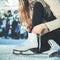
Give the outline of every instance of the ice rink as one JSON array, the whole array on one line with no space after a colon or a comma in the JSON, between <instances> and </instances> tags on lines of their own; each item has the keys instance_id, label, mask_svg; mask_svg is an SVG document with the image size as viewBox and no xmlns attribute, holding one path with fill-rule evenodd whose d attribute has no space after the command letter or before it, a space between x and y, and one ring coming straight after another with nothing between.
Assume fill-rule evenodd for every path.
<instances>
[{"instance_id":1,"label":"ice rink","mask_svg":"<svg viewBox=\"0 0 60 60\"><path fill-rule=\"evenodd\" d=\"M18 45L22 43L23 42L25 41L23 40L14 40L9 38L9 39L0 38L0 60L60 60L60 58L58 57L49 57L47 52L46 52L42 54L30 55L15 55L12 53L14 48Z\"/></svg>"}]
</instances>

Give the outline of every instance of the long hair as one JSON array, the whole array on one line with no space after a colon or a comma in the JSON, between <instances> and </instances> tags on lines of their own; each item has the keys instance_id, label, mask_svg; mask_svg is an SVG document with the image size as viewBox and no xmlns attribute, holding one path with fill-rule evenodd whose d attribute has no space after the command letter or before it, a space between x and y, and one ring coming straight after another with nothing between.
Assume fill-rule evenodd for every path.
<instances>
[{"instance_id":1,"label":"long hair","mask_svg":"<svg viewBox=\"0 0 60 60\"><path fill-rule=\"evenodd\" d=\"M23 2L20 1L20 0L18 1L19 3L19 11L20 17L19 15L20 19L20 23L23 23L21 22L26 21L28 23L29 18L30 20L30 14L29 1L27 0L23 0ZM20 4L21 3L23 4Z\"/></svg>"}]
</instances>

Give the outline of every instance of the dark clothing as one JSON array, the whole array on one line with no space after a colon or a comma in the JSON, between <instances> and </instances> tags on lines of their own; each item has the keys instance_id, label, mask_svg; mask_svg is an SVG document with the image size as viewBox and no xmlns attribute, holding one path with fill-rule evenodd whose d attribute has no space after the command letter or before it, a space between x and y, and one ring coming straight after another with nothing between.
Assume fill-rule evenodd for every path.
<instances>
[{"instance_id":1,"label":"dark clothing","mask_svg":"<svg viewBox=\"0 0 60 60\"><path fill-rule=\"evenodd\" d=\"M20 34L18 23L15 19L12 24L12 35L11 33L12 37L12 38L17 39L19 39L19 32Z\"/></svg>"},{"instance_id":2,"label":"dark clothing","mask_svg":"<svg viewBox=\"0 0 60 60\"><path fill-rule=\"evenodd\" d=\"M55 17L50 9L50 7L43 7L43 6L40 2L36 2L34 6L33 11L32 24L32 28L35 26L44 22L48 22L53 20L57 18ZM47 3L46 6L48 6Z\"/></svg>"},{"instance_id":3,"label":"dark clothing","mask_svg":"<svg viewBox=\"0 0 60 60\"><path fill-rule=\"evenodd\" d=\"M9 22L8 24L8 20L6 23L6 27L4 27L2 33L3 31L3 35L7 40L7 37L10 35L8 35L10 27Z\"/></svg>"},{"instance_id":4,"label":"dark clothing","mask_svg":"<svg viewBox=\"0 0 60 60\"><path fill-rule=\"evenodd\" d=\"M33 27L44 22L48 22L53 20L57 18L55 17L50 9L50 7L46 4L47 7L44 8L42 4L40 2L36 2L34 6L33 11L32 24L32 29L31 29L32 31ZM60 29L56 29L58 30L53 31L41 36L41 47L40 52L38 49L39 48L39 44L38 43L38 47L36 50L35 48L36 51L34 52L38 51L41 53L42 52L46 51L50 49L50 45L48 44L48 40L51 39L55 40L60 46ZM37 42L39 43L39 41ZM33 50L33 51L34 51L34 50Z\"/></svg>"},{"instance_id":5,"label":"dark clothing","mask_svg":"<svg viewBox=\"0 0 60 60\"><path fill-rule=\"evenodd\" d=\"M10 26L8 20L6 23L5 34L5 38L7 38L9 32Z\"/></svg>"}]
</instances>

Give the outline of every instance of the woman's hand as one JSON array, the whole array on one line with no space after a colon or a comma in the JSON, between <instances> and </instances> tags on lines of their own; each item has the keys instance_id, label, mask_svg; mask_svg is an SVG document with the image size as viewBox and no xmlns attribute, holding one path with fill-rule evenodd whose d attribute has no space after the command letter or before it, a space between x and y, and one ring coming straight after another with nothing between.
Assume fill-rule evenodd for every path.
<instances>
[{"instance_id":1,"label":"woman's hand","mask_svg":"<svg viewBox=\"0 0 60 60\"><path fill-rule=\"evenodd\" d=\"M30 31L30 25L26 23L26 29L29 33Z\"/></svg>"},{"instance_id":2,"label":"woman's hand","mask_svg":"<svg viewBox=\"0 0 60 60\"><path fill-rule=\"evenodd\" d=\"M32 30L32 33L38 34L42 34L40 33L45 29L47 29L47 26L44 24L38 24L40 25L36 25Z\"/></svg>"}]
</instances>

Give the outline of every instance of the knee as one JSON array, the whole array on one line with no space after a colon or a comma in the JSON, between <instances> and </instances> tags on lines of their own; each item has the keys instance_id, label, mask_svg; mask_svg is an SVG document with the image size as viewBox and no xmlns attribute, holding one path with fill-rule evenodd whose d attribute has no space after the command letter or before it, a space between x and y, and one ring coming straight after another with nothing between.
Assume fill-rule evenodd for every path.
<instances>
[{"instance_id":1,"label":"knee","mask_svg":"<svg viewBox=\"0 0 60 60\"><path fill-rule=\"evenodd\" d=\"M37 8L39 10L43 9L43 5L39 2L36 2L34 6L34 8Z\"/></svg>"}]
</instances>

